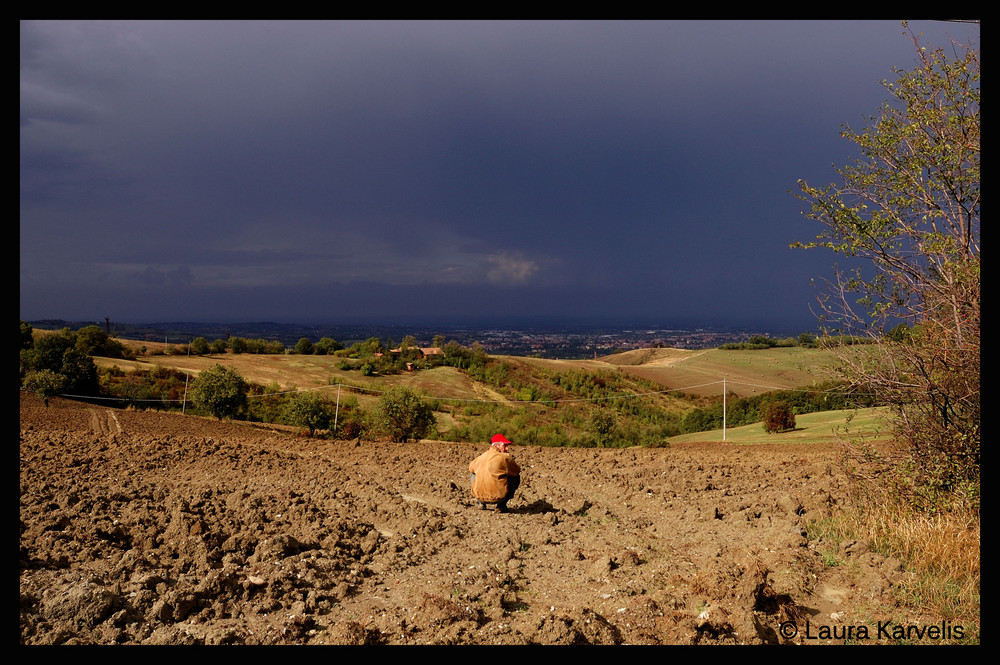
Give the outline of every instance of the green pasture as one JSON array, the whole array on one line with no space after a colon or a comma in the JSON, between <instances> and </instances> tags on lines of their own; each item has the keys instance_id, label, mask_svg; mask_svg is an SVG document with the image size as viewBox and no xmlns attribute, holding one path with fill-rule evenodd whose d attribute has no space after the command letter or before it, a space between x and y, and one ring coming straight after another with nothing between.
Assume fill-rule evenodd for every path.
<instances>
[{"instance_id":1,"label":"green pasture","mask_svg":"<svg viewBox=\"0 0 1000 665\"><path fill-rule=\"evenodd\" d=\"M882 442L890 440L884 421L886 413L884 408L829 411L796 415L796 426L794 430L778 433L766 433L762 423L726 429L725 442L745 444L784 443L806 444L834 442L847 439L871 442ZM722 429L718 429L671 437L670 443L723 441Z\"/></svg>"}]
</instances>

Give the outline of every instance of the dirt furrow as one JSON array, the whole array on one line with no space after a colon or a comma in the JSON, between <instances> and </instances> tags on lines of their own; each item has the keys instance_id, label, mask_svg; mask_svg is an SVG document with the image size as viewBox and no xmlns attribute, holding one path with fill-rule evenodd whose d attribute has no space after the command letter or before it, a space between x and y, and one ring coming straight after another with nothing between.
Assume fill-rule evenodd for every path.
<instances>
[{"instance_id":1,"label":"dirt furrow","mask_svg":"<svg viewBox=\"0 0 1000 665\"><path fill-rule=\"evenodd\" d=\"M21 643L223 644L397 644L750 643L779 642L778 627L790 617L845 621L868 612L899 578L898 567L858 548L865 588L848 586L840 572L825 565L818 545L803 536L807 521L829 515L846 496L832 448L796 446L689 445L660 449L554 449L514 446L525 475L508 515L478 509L468 491L468 463L484 446L441 442L393 443L312 439L250 426L162 413L100 409L56 399L48 409L31 395L22 395L20 426L20 623Z\"/></svg>"}]
</instances>

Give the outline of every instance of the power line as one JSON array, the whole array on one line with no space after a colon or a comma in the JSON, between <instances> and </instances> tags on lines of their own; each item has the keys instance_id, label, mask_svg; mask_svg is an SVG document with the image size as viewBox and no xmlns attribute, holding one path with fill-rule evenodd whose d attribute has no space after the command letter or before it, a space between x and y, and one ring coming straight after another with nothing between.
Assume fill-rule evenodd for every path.
<instances>
[{"instance_id":1,"label":"power line","mask_svg":"<svg viewBox=\"0 0 1000 665\"><path fill-rule=\"evenodd\" d=\"M634 393L623 393L609 396L530 400L466 398L432 395L417 395L423 399L450 402L466 402L490 404L520 404L544 406L585 402L598 402L683 392L715 385L723 385L734 384L769 391L776 391L827 394L843 396L854 396L867 395L872 393L840 390L824 390L805 388L789 388L742 382L729 379L723 379L704 383L660 390ZM346 388L350 390L379 394L386 393L385 389L372 388L343 383L338 383L308 388L249 395L247 399L259 399L334 388ZM131 399L126 397L94 396L61 394L60 397L75 399L114 401L134 403L183 403L184 399Z\"/></svg>"}]
</instances>

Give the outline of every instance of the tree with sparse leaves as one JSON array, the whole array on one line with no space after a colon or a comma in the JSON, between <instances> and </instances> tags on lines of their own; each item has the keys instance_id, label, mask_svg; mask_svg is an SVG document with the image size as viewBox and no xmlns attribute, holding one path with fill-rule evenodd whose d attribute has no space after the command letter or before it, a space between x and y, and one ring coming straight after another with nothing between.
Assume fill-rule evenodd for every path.
<instances>
[{"instance_id":1,"label":"tree with sparse leaves","mask_svg":"<svg viewBox=\"0 0 1000 665\"><path fill-rule=\"evenodd\" d=\"M598 447L609 447L617 431L617 420L612 412L597 408L591 416L589 423L589 430L593 435L597 443Z\"/></svg>"},{"instance_id":2,"label":"tree with sparse leaves","mask_svg":"<svg viewBox=\"0 0 1000 665\"><path fill-rule=\"evenodd\" d=\"M860 131L845 126L841 135L855 145L859 156L849 165L837 170L841 183L817 187L800 180L801 198L809 204L807 216L826 227L814 241L793 246L827 248L845 257L852 266L835 272L820 300L824 324L831 333L871 336L873 344L838 348L842 371L853 384L875 392L881 402L892 406L894 434L905 451L905 466L887 464L881 475L895 476L897 493L905 495L914 505L935 509L954 502L979 508L980 465L980 56L975 46L955 44L948 50L926 47L910 32L917 54L916 69L895 71L896 80L883 82L891 97Z\"/></svg>"}]
</instances>

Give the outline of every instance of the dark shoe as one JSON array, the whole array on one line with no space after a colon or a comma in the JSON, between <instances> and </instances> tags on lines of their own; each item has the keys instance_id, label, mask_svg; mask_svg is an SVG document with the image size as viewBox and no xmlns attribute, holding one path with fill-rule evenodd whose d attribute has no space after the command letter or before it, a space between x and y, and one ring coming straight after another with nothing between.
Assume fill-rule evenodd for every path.
<instances>
[{"instance_id":1,"label":"dark shoe","mask_svg":"<svg viewBox=\"0 0 1000 665\"><path fill-rule=\"evenodd\" d=\"M486 510L487 507L485 503L481 502L477 502L478 508L481 510Z\"/></svg>"}]
</instances>

